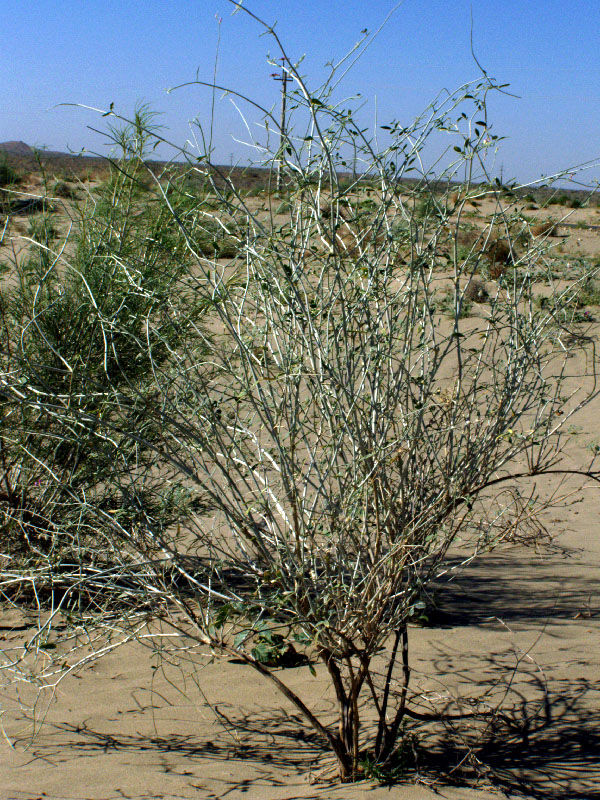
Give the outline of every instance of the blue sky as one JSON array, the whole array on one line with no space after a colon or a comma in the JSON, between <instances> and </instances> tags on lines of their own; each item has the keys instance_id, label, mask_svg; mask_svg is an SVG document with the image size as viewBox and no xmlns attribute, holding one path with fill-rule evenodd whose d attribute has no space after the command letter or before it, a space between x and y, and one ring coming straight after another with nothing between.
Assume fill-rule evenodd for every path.
<instances>
[{"instance_id":1,"label":"blue sky","mask_svg":"<svg viewBox=\"0 0 600 800\"><path fill-rule=\"evenodd\" d=\"M195 116L208 124L211 94L193 86L167 95L166 88L198 77L211 80L219 34L218 81L271 106L277 103L279 86L270 77L267 53L275 54L273 45L245 13L232 14L232 6L225 0L40 0L3 0L3 42L0 60L0 141L20 139L30 144L58 149L102 150L102 138L87 127L101 127L105 121L90 111L55 106L61 103L80 103L106 109L112 101L116 110L127 116L139 100L159 111L172 139L182 144L189 135L188 121ZM360 92L369 102L361 113L368 124L384 124L394 117L405 124L416 116L443 87L451 89L479 75L470 51L471 10L476 55L489 73L510 86L519 99L499 95L489 103L495 133L508 137L495 161L505 178L530 179L600 157L600 8L598 0L432 0L405 0L343 83L346 95ZM317 86L327 61L341 57L360 37L361 29L375 30L395 4L392 0L245 0L249 8L269 22L277 21L277 30L293 60L306 54L301 70ZM248 151L231 137L244 135L242 121L228 99L218 103L215 125L216 161L247 161ZM588 176L600 177L598 168Z\"/></svg>"}]
</instances>

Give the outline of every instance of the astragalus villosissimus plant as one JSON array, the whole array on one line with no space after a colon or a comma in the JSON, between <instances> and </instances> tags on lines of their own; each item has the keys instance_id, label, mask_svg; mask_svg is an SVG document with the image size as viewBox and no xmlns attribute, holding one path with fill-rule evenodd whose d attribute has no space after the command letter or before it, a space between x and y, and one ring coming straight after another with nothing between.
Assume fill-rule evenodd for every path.
<instances>
[{"instance_id":1,"label":"astragalus villosissimus plant","mask_svg":"<svg viewBox=\"0 0 600 800\"><path fill-rule=\"evenodd\" d=\"M485 170L485 155L493 144L486 97L500 88L487 77L440 96L414 124L389 123L386 146L378 149L350 113L332 101L337 72L314 92L268 27L281 52L290 83L291 120L276 151L269 148L269 132L278 122L265 110L268 127L252 144L265 167L280 163L284 197L255 203L206 152L178 151L186 159L161 175L147 168L146 197L135 194L144 160L135 143L164 141L140 114L120 138L125 153L114 176L119 192L105 195L100 238L84 236L84 217L72 238L77 248L41 246L49 261L5 333L13 342L1 379L3 415L17 432L2 434L3 453L22 460L6 474L29 484L20 490L31 509L53 497L45 512L51 545L24 567L10 550L3 557L0 586L13 601L16 586L31 585L51 609L29 647L5 659L5 672L29 676L35 644L42 646L56 616L67 617L74 652L78 631L98 629L118 642L168 628L180 637L178 648L206 645L215 656L238 657L277 686L336 756L340 780L356 779L365 760L381 769L393 763L407 717L423 716L411 701L408 625L459 544L464 561L505 542L536 542L544 532L538 513L550 502L537 494L531 479L562 470L560 433L570 415L595 393L595 383L576 392L568 371L569 320L532 304L533 272L546 262L541 244L523 251L514 244L515 228ZM330 725L289 686L278 667L287 659L311 669L319 662L329 675L338 710L337 725ZM477 319L462 314L498 230L507 242L509 256ZM497 211L466 250L458 245L466 197L493 198ZM74 353L72 336L48 335L67 323L65 300L73 293L87 317ZM65 659L45 650L37 680L57 681ZM431 141L450 139L434 170L424 169ZM136 239L142 207L154 223ZM232 249L228 258L206 242L226 239ZM461 200L450 202L452 182L462 179ZM452 297L441 314L437 295L448 288ZM89 282L86 271L93 262L98 283ZM349 179L349 159L362 168ZM383 670L377 659L391 642ZM120 303L106 310L109 295Z\"/></svg>"}]
</instances>

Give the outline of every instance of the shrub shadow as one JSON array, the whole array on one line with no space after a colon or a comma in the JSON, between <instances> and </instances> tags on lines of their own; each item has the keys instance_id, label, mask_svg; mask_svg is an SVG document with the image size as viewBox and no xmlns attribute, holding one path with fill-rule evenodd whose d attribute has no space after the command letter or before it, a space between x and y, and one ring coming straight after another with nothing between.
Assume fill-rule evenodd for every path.
<instances>
[{"instance_id":1,"label":"shrub shadow","mask_svg":"<svg viewBox=\"0 0 600 800\"><path fill-rule=\"evenodd\" d=\"M445 776L451 783L487 783L510 795L543 800L588 800L600 797L600 729L597 723L598 689L588 681L580 681L575 685L563 683L555 685L551 694L540 685L541 700L513 697L513 709L485 724L482 735L465 737L464 723L447 721L442 738L433 729L419 731L419 771L424 774Z\"/></svg>"},{"instance_id":2,"label":"shrub shadow","mask_svg":"<svg viewBox=\"0 0 600 800\"><path fill-rule=\"evenodd\" d=\"M508 622L551 619L555 622L600 616L600 592L597 579L597 568L571 561L563 553L559 566L555 557L545 560L522 556L484 556L462 569L458 560L450 563L448 571L434 582L431 595L433 607L431 617L431 625L452 626L480 624L498 618Z\"/></svg>"}]
</instances>

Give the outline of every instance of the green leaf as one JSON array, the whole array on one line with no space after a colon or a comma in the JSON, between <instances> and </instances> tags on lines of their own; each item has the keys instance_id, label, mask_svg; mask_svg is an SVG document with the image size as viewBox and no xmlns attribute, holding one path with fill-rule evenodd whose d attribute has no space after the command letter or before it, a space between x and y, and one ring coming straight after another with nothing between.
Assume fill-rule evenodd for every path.
<instances>
[{"instance_id":1,"label":"green leaf","mask_svg":"<svg viewBox=\"0 0 600 800\"><path fill-rule=\"evenodd\" d=\"M251 653L254 659L260 663L266 663L270 661L272 657L272 648L265 643L258 643L254 648L253 646Z\"/></svg>"},{"instance_id":2,"label":"green leaf","mask_svg":"<svg viewBox=\"0 0 600 800\"><path fill-rule=\"evenodd\" d=\"M216 628L222 627L228 619L234 610L231 604L227 603L220 608L215 616L215 620L214 624Z\"/></svg>"},{"instance_id":3,"label":"green leaf","mask_svg":"<svg viewBox=\"0 0 600 800\"><path fill-rule=\"evenodd\" d=\"M310 644L312 641L311 637L307 634L303 632L298 633L293 633L293 639L300 644Z\"/></svg>"}]
</instances>

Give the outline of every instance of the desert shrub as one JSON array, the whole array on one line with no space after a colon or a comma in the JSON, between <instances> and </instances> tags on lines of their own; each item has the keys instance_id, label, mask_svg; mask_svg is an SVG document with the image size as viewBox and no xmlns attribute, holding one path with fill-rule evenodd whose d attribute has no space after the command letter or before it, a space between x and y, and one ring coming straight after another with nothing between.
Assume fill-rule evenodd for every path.
<instances>
[{"instance_id":1,"label":"desert shrub","mask_svg":"<svg viewBox=\"0 0 600 800\"><path fill-rule=\"evenodd\" d=\"M75 199L77 196L77 189L65 180L57 180L51 190L51 195L56 198L65 199Z\"/></svg>"},{"instance_id":2,"label":"desert shrub","mask_svg":"<svg viewBox=\"0 0 600 800\"><path fill-rule=\"evenodd\" d=\"M577 299L578 307L591 306L600 306L600 287L595 279L594 281L586 281L581 288L577 295Z\"/></svg>"},{"instance_id":3,"label":"desert shrub","mask_svg":"<svg viewBox=\"0 0 600 800\"><path fill-rule=\"evenodd\" d=\"M569 196L563 192L559 194L554 194L547 200L546 205L558 205L567 206L569 203Z\"/></svg>"},{"instance_id":4,"label":"desert shrub","mask_svg":"<svg viewBox=\"0 0 600 800\"><path fill-rule=\"evenodd\" d=\"M28 231L28 235L37 242L48 246L57 234L56 227L51 216L47 213L41 213L29 217Z\"/></svg>"},{"instance_id":5,"label":"desert shrub","mask_svg":"<svg viewBox=\"0 0 600 800\"><path fill-rule=\"evenodd\" d=\"M37 214L42 215L50 213L54 210L53 204L49 202L46 198L22 196L16 197L5 198L6 209L12 215L33 215Z\"/></svg>"},{"instance_id":6,"label":"desert shrub","mask_svg":"<svg viewBox=\"0 0 600 800\"><path fill-rule=\"evenodd\" d=\"M446 204L432 194L432 174L418 175L409 204L401 199L397 188L404 177L415 177L415 141L421 149L442 130L463 131L460 169L471 170L480 154L469 138L472 122L486 113L486 98L497 86L487 76L434 104L411 125L390 121L390 147L381 153L348 112L326 102L332 83L314 90L284 56L292 87L289 149L271 154L288 187L290 203L285 226L251 211L227 176L183 148L178 154L211 185L211 208L187 186L157 187L153 199L137 196L137 174L145 169L140 142L167 144L140 113L123 129L109 129L124 151L121 166L102 189L93 215L82 214L72 252L40 245L41 261L6 300L2 355L2 452L13 494L1 502L18 538L0 572L5 595L33 586L37 604L52 596L33 641L0 664L8 678L50 684L77 664L77 640L65 663L55 622L68 607L67 631L103 631L102 649L141 636L158 639L161 655L192 656L200 645L215 656L235 657L270 681L296 708L337 760L340 780L402 773L410 746L409 720L421 716L410 688L409 623L418 615L431 582L451 563L458 540L465 561L504 543L536 543L545 532L539 513L552 503L536 492L540 476L560 468L561 428L590 395L573 402L563 397L570 364L563 340L570 330L551 312L524 304L536 261L516 254L509 241L474 239L472 256L462 261L453 246L460 232L437 214ZM336 176L345 167L338 150L348 141L368 171L374 206L368 210L368 232L354 228L352 251L335 245L337 232L349 224ZM479 325L461 319L480 260L519 265L520 291L501 281ZM321 669L328 677L337 712L336 724L309 706L279 668L286 663ZM243 264L225 265L203 243L215 227L236 242ZM435 301L440 264L453 272L449 318L441 321ZM319 138L291 134L293 121ZM320 213L323 194L330 198L328 217Z\"/></svg>"},{"instance_id":7,"label":"desert shrub","mask_svg":"<svg viewBox=\"0 0 600 800\"><path fill-rule=\"evenodd\" d=\"M436 305L440 312L451 319L461 319L469 315L472 307L472 299L469 298L466 291L461 294L451 290L447 290L438 297Z\"/></svg>"},{"instance_id":8,"label":"desert shrub","mask_svg":"<svg viewBox=\"0 0 600 800\"><path fill-rule=\"evenodd\" d=\"M438 218L442 214L433 194L418 198L415 203L414 210L414 219L418 221L427 221Z\"/></svg>"},{"instance_id":9,"label":"desert shrub","mask_svg":"<svg viewBox=\"0 0 600 800\"><path fill-rule=\"evenodd\" d=\"M536 306L553 314L559 319L562 324L585 323L590 323L594 321L594 315L586 307L600 305L600 288L595 280L589 279L580 280L576 283L571 285L559 293L548 295L538 295L535 299Z\"/></svg>"},{"instance_id":10,"label":"desert shrub","mask_svg":"<svg viewBox=\"0 0 600 800\"><path fill-rule=\"evenodd\" d=\"M2 187L17 184L20 180L20 175L9 163L6 153L0 153L0 187Z\"/></svg>"},{"instance_id":11,"label":"desert shrub","mask_svg":"<svg viewBox=\"0 0 600 800\"><path fill-rule=\"evenodd\" d=\"M92 570L115 563L108 542L104 551L97 546L102 538L96 525L76 517L77 497L85 492L101 515L110 513L123 524L139 524L139 503L156 510L158 529L179 513L174 509L192 501L195 494L188 489L179 490L177 505L165 491L158 496L153 486L163 486L162 479L149 477L155 458L150 443L158 426L143 418L142 409L153 388L147 377L167 360L170 348L182 340L183 331L203 314L185 286L173 287L187 271L181 239L172 215L162 206L136 203L136 172L144 169L140 153L132 154L126 149L111 182L100 189L99 202L81 208L68 242L69 258L58 255L65 248L55 243L56 231L48 214L31 217L29 234L37 244L11 265L18 284L2 296L2 375L26 373L29 389L41 396L77 397L78 413L95 424L83 435L65 431L59 415L41 416L35 408L18 403L5 411L0 456L4 485L0 506L3 517L4 544L15 559L41 570L51 569L56 584L66 564L77 558L85 569ZM111 406L128 392L132 390L125 417L138 427L139 440L129 441L115 434L109 446L101 433L112 413ZM128 462L133 458L146 477L145 486L132 496ZM149 320L156 335L145 356L140 348ZM178 322L164 313L175 314L181 306L186 307L186 319ZM185 213L189 210L174 197L170 208ZM49 481L45 465L50 465L57 482ZM126 143L130 130L122 132ZM39 587L43 595L48 585Z\"/></svg>"}]
</instances>

